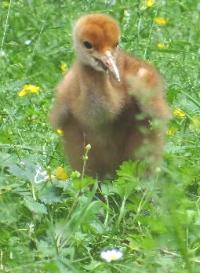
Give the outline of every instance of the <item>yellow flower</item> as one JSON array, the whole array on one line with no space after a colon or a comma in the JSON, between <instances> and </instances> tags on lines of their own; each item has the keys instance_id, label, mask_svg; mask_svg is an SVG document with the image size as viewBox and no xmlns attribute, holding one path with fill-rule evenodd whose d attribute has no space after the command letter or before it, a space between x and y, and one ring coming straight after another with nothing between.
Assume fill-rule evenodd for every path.
<instances>
[{"instance_id":1,"label":"yellow flower","mask_svg":"<svg viewBox=\"0 0 200 273\"><path fill-rule=\"evenodd\" d=\"M154 23L160 26L164 26L168 23L168 19L167 19L163 17L155 17L154 19Z\"/></svg>"},{"instance_id":2,"label":"yellow flower","mask_svg":"<svg viewBox=\"0 0 200 273\"><path fill-rule=\"evenodd\" d=\"M159 49L167 49L169 47L168 44L160 43L158 43L157 46Z\"/></svg>"},{"instance_id":3,"label":"yellow flower","mask_svg":"<svg viewBox=\"0 0 200 273\"><path fill-rule=\"evenodd\" d=\"M174 136L177 130L176 128L172 127L168 129L166 133L168 136Z\"/></svg>"},{"instance_id":4,"label":"yellow flower","mask_svg":"<svg viewBox=\"0 0 200 273\"><path fill-rule=\"evenodd\" d=\"M60 67L62 74L65 74L67 71L67 64L65 63L61 63Z\"/></svg>"},{"instance_id":5,"label":"yellow flower","mask_svg":"<svg viewBox=\"0 0 200 273\"><path fill-rule=\"evenodd\" d=\"M173 115L176 117L183 118L186 116L186 113L182 110L179 108L178 108L173 111Z\"/></svg>"},{"instance_id":6,"label":"yellow flower","mask_svg":"<svg viewBox=\"0 0 200 273\"><path fill-rule=\"evenodd\" d=\"M23 90L19 91L18 96L23 97L21 96L25 96L31 93L38 93L40 91L40 87L33 85L29 84L25 84L22 89Z\"/></svg>"},{"instance_id":7,"label":"yellow flower","mask_svg":"<svg viewBox=\"0 0 200 273\"><path fill-rule=\"evenodd\" d=\"M151 8L155 3L155 0L145 0L145 5L147 8Z\"/></svg>"},{"instance_id":8,"label":"yellow flower","mask_svg":"<svg viewBox=\"0 0 200 273\"><path fill-rule=\"evenodd\" d=\"M56 130L56 131L58 135L63 136L63 130L59 129Z\"/></svg>"},{"instance_id":9,"label":"yellow flower","mask_svg":"<svg viewBox=\"0 0 200 273\"><path fill-rule=\"evenodd\" d=\"M57 167L55 171L55 175L58 180L66 180L68 177L67 173L63 167L59 166L60 167Z\"/></svg>"}]
</instances>

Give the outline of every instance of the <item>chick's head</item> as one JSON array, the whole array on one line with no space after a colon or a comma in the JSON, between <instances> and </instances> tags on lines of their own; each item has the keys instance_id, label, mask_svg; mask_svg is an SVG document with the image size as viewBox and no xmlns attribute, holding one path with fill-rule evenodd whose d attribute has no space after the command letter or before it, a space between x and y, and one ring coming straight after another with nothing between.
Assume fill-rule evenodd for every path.
<instances>
[{"instance_id":1,"label":"chick's head","mask_svg":"<svg viewBox=\"0 0 200 273\"><path fill-rule=\"evenodd\" d=\"M114 75L117 80L120 80L119 73L116 63L117 50L120 37L120 30L118 25L115 20L111 17L106 15L100 14L91 14L89 15L83 16L79 19L75 25L73 34L74 40L74 45L79 62L92 67L95 71L105 72L110 71Z\"/></svg>"}]
</instances>

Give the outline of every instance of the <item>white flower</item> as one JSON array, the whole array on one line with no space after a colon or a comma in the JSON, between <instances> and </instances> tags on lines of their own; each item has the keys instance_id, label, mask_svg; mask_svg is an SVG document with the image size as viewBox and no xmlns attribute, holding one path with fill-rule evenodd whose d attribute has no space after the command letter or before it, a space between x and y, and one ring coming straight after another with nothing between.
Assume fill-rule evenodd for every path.
<instances>
[{"instance_id":1,"label":"white flower","mask_svg":"<svg viewBox=\"0 0 200 273\"><path fill-rule=\"evenodd\" d=\"M32 42L32 40L28 39L30 40L27 40L23 43L26 45L30 45Z\"/></svg>"},{"instance_id":2,"label":"white flower","mask_svg":"<svg viewBox=\"0 0 200 273\"><path fill-rule=\"evenodd\" d=\"M121 259L123 255L122 251L121 251L118 249L112 249L110 250L106 250L102 251L100 256L101 256L102 259L108 262L115 261Z\"/></svg>"}]
</instances>

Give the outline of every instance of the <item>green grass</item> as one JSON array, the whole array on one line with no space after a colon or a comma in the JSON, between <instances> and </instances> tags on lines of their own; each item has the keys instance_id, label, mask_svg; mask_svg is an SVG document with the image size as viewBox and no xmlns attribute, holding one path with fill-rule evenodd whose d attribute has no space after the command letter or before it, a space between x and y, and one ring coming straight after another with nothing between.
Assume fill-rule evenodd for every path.
<instances>
[{"instance_id":1,"label":"green grass","mask_svg":"<svg viewBox=\"0 0 200 273\"><path fill-rule=\"evenodd\" d=\"M71 273L81 272L107 273L111 272L144 273L198 273L200 266L200 141L200 120L199 65L198 61L200 39L199 30L200 8L197 0L168 1L158 0L152 8L143 9L143 1L108 1L28 0L0 1L0 74L0 251L0 272L19 273ZM69 68L74 59L72 44L71 29L75 20L81 15L90 12L103 12L113 15L120 23L122 30L121 48L153 63L158 67L165 78L167 97L172 110L179 108L185 113L184 117L174 117L169 126L176 132L167 138L164 162L153 181L140 181L136 174L143 168L132 162L125 162L118 172L116 180L111 183L105 182L101 185L105 203L95 197L97 185L96 181L86 177L81 180L70 168L64 160L62 148L58 134L52 130L48 120L48 113L52 103L55 86L62 77L60 67L61 63L67 63ZM101 250L119 247L123 252L123 259L108 264L100 258ZM17 96L24 84L32 84L41 87L40 93L21 97ZM58 166L65 166L69 177L68 181L61 181L55 175L55 171ZM36 176L36 171L39 167L53 178L37 182L40 178ZM156 16L162 16L168 19L168 24L161 27L152 22ZM157 46L158 42L167 44L167 48L160 50Z\"/></svg>"}]
</instances>

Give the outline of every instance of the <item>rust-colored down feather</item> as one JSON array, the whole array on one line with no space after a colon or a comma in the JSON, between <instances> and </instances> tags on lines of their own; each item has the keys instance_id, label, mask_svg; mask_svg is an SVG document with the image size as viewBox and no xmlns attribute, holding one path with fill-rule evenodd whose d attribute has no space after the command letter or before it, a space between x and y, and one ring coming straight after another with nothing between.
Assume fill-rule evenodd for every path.
<instances>
[{"instance_id":1,"label":"rust-colored down feather","mask_svg":"<svg viewBox=\"0 0 200 273\"><path fill-rule=\"evenodd\" d=\"M154 67L147 63L134 57L129 56L120 50L117 46L120 38L120 31L118 26L114 19L106 15L98 14L82 16L75 25L73 34L75 51L77 56L77 60L71 69L66 75L58 87L54 106L51 112L51 121L54 127L64 130L63 137L65 152L73 168L81 171L83 163L82 157L84 152L85 145L89 143L92 147L87 164L86 173L93 176L103 177L108 174L113 174L118 166L125 160L132 159L146 159L150 166L155 166L162 156L163 142L166 124L170 116L169 108L164 98L162 81L160 76Z\"/></svg>"}]
</instances>

